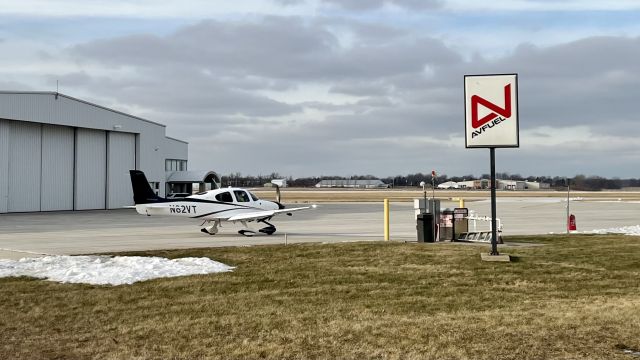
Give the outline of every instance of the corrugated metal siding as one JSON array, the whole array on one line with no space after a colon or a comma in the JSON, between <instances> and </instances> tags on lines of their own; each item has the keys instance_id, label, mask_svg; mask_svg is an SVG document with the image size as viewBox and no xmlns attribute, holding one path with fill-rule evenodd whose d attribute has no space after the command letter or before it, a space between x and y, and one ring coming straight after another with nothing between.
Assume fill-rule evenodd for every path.
<instances>
[{"instance_id":1,"label":"corrugated metal siding","mask_svg":"<svg viewBox=\"0 0 640 360\"><path fill-rule=\"evenodd\" d=\"M8 177L9 171L8 164L9 142L9 122L4 120L0 120L0 213L7 213L8 189Z\"/></svg>"},{"instance_id":2,"label":"corrugated metal siding","mask_svg":"<svg viewBox=\"0 0 640 360\"><path fill-rule=\"evenodd\" d=\"M53 125L43 125L42 132L42 173L41 196L41 211L66 210L73 210L74 168L74 129L70 127L57 126Z\"/></svg>"},{"instance_id":3,"label":"corrugated metal siding","mask_svg":"<svg viewBox=\"0 0 640 360\"><path fill-rule=\"evenodd\" d=\"M126 133L114 132L108 132L108 170L107 207L111 209L126 206L133 205L133 195L129 173L129 170L135 169L135 135Z\"/></svg>"},{"instance_id":4,"label":"corrugated metal siding","mask_svg":"<svg viewBox=\"0 0 640 360\"><path fill-rule=\"evenodd\" d=\"M2 106L2 110L0 110L0 116L9 119L26 120L44 123L52 121L51 120L52 109L54 105L55 98L52 96L44 94L34 94L27 96L23 94L4 94L2 101L0 103Z\"/></svg>"},{"instance_id":5,"label":"corrugated metal siding","mask_svg":"<svg viewBox=\"0 0 640 360\"><path fill-rule=\"evenodd\" d=\"M125 114L116 112L62 95L57 96L53 93L27 92L0 92L0 118L6 121L17 120L27 122L108 131L113 131L136 134L136 168L145 171L149 181L160 182L160 194L164 194L165 173L164 168L166 158L175 159L186 159L188 145L175 143L175 140L165 138L165 129L163 125L151 122ZM0 173L0 212L3 211L2 191L3 181ZM89 185L94 191L97 187L95 175ZM0 171L2 171L2 154L0 154Z\"/></svg>"},{"instance_id":6,"label":"corrugated metal siding","mask_svg":"<svg viewBox=\"0 0 640 360\"><path fill-rule=\"evenodd\" d=\"M76 134L76 167L75 182L76 186L75 193L75 210L98 209L105 209L106 181L106 136L105 131L78 128Z\"/></svg>"},{"instance_id":7,"label":"corrugated metal siding","mask_svg":"<svg viewBox=\"0 0 640 360\"><path fill-rule=\"evenodd\" d=\"M41 125L39 124L11 121L9 125L10 130L9 145L9 159L8 204L7 208L8 212L17 212L40 211L41 154Z\"/></svg>"}]
</instances>

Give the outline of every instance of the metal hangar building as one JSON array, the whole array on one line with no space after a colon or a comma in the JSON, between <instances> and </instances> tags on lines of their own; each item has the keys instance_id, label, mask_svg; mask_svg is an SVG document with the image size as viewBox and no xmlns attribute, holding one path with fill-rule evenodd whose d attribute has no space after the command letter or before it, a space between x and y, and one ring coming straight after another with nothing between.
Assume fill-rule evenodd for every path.
<instances>
[{"instance_id":1,"label":"metal hangar building","mask_svg":"<svg viewBox=\"0 0 640 360\"><path fill-rule=\"evenodd\" d=\"M0 92L0 213L69 210L110 209L118 208L134 204L129 174L129 169L139 169L145 172L152 186L163 197L167 188L165 169L187 170L188 143L165 135L166 126L55 92Z\"/></svg>"}]
</instances>

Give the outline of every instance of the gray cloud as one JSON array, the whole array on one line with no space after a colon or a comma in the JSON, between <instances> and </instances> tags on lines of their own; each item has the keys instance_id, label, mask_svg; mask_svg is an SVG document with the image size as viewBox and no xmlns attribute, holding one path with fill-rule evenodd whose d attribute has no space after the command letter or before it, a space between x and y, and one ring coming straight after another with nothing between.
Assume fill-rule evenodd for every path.
<instances>
[{"instance_id":1,"label":"gray cloud","mask_svg":"<svg viewBox=\"0 0 640 360\"><path fill-rule=\"evenodd\" d=\"M441 8L445 2L441 0L320 0L324 3L347 10L358 11L365 11L378 9L386 5L391 5L412 10L420 10ZM295 5L306 2L303 0L276 0L276 2L286 5Z\"/></svg>"},{"instance_id":2,"label":"gray cloud","mask_svg":"<svg viewBox=\"0 0 640 360\"><path fill-rule=\"evenodd\" d=\"M155 72L145 73L141 72L139 77L134 79L120 79L116 80L104 77L92 77L84 73L73 73L58 77L65 87L85 87L93 89L94 93L116 99L125 104L146 108L151 108L160 113L166 112L178 114L200 114L207 116L230 114L240 114L248 116L281 116L301 111L301 107L286 104L252 93L227 87L213 79L208 79L203 75L188 69L166 69L167 73ZM56 82L52 77L50 81Z\"/></svg>"},{"instance_id":3,"label":"gray cloud","mask_svg":"<svg viewBox=\"0 0 640 360\"><path fill-rule=\"evenodd\" d=\"M15 81L0 81L0 89L14 91L12 90L19 91L34 91L35 89L31 86L30 85Z\"/></svg>"},{"instance_id":4,"label":"gray cloud","mask_svg":"<svg viewBox=\"0 0 640 360\"><path fill-rule=\"evenodd\" d=\"M330 87L329 92L332 93L360 96L385 95L390 93L393 89L386 81L364 80L366 81L342 82L338 82Z\"/></svg>"},{"instance_id":5,"label":"gray cloud","mask_svg":"<svg viewBox=\"0 0 640 360\"><path fill-rule=\"evenodd\" d=\"M340 78L368 78L389 76L420 71L427 65L460 62L460 56L448 48L440 41L428 37L389 43L358 45L346 48L341 46L337 38L322 24L307 24L298 17L269 17L258 23L224 23L216 21L206 21L185 28L168 37L141 35L92 42L74 47L71 52L86 60L101 62L113 66L130 66L157 67L172 64L176 66L196 66L210 71L216 75L252 76L301 81L306 80L324 81Z\"/></svg>"},{"instance_id":6,"label":"gray cloud","mask_svg":"<svg viewBox=\"0 0 640 360\"><path fill-rule=\"evenodd\" d=\"M521 111L531 119L532 123L554 126L587 124L594 127L599 127L608 133L607 128L615 128L615 124L628 122L635 119L637 96L634 90L640 78L640 65L637 60L640 56L640 38L629 38L595 37L547 48L538 48L530 46L520 46L512 56L496 63L493 68L513 69L520 74ZM639 134L635 126L626 130Z\"/></svg>"},{"instance_id":7,"label":"gray cloud","mask_svg":"<svg viewBox=\"0 0 640 360\"><path fill-rule=\"evenodd\" d=\"M637 84L640 79L640 38L590 38L550 47L518 46L511 54L497 59L480 54L467 61L443 41L427 36L411 36L404 31L359 22L311 21L295 17L268 17L251 21L203 21L166 36L138 35L88 42L71 48L68 53L81 64L101 65L108 71L128 71L134 75L111 77L79 72L60 77L65 85L86 88L96 95L143 111L139 115L168 124L172 135L190 140L192 163L222 171L263 172L277 171L295 175L311 175L329 171L336 174L367 173L386 175L418 171L436 167L449 174L487 173L485 152L448 144L449 139L463 137L463 78L465 74L518 72L522 131L544 126L558 128L587 125L594 134L610 135L593 156L584 156L591 143L569 138L565 144L551 146L527 144L528 138L521 138L522 149L501 151L502 171L545 174L566 174L567 167L561 164L570 157L574 172L607 175L607 158L597 154L617 154L631 162L640 143L633 135L640 136L636 122ZM294 96L310 85L328 89L328 94L347 99L334 102ZM332 29L339 25L355 36L346 44ZM546 132L534 136L541 142ZM621 145L613 144L618 138L625 142ZM223 152L229 156L210 157ZM617 159L609 164L625 163Z\"/></svg>"}]
</instances>

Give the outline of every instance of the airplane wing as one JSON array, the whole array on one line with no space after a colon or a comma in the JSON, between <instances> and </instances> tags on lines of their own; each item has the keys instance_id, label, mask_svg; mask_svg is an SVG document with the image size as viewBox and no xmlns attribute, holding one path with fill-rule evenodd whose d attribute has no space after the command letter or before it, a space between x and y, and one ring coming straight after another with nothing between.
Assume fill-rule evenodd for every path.
<instances>
[{"instance_id":1,"label":"airplane wing","mask_svg":"<svg viewBox=\"0 0 640 360\"><path fill-rule=\"evenodd\" d=\"M226 220L230 221L253 220L260 219L264 219L281 214L284 214L312 208L308 206L306 207L302 207L285 209L277 210L268 210L245 213L233 216L232 216Z\"/></svg>"}]
</instances>

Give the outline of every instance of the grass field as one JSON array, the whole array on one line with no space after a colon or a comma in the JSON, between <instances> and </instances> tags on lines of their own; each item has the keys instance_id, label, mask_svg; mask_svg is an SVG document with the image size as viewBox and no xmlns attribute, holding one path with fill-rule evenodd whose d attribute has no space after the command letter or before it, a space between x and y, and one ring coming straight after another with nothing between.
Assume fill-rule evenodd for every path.
<instances>
[{"instance_id":1,"label":"grass field","mask_svg":"<svg viewBox=\"0 0 640 360\"><path fill-rule=\"evenodd\" d=\"M487 250L487 246L452 244L357 243L221 248L134 253L169 257L206 256L238 268L230 273L162 279L116 287L62 284L24 278L0 278L0 358L5 359L189 359L208 358L231 359L553 359L634 359L622 350L640 350L640 238L621 236L508 237L512 241L541 243L545 246L508 248L501 250L517 257L515 263L481 263L479 253Z\"/></svg>"}]
</instances>

